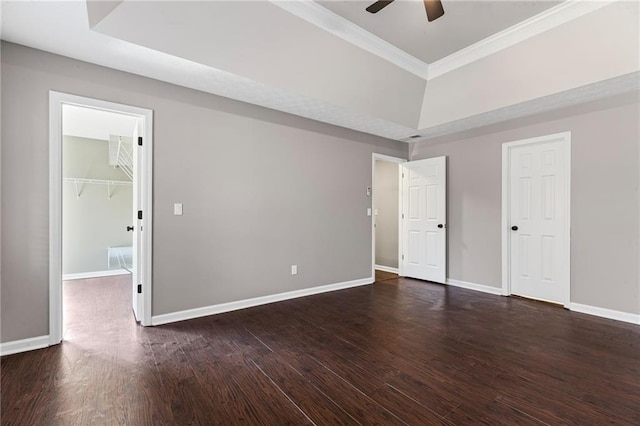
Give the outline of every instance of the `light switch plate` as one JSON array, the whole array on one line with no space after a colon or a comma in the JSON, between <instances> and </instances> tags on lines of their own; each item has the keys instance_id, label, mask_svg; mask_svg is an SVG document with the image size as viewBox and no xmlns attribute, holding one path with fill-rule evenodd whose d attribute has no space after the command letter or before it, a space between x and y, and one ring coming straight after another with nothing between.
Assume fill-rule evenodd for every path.
<instances>
[{"instance_id":1,"label":"light switch plate","mask_svg":"<svg viewBox=\"0 0 640 426\"><path fill-rule=\"evenodd\" d=\"M367 216L371 217L372 215L372 210L371 208L367 208Z\"/></svg>"},{"instance_id":2,"label":"light switch plate","mask_svg":"<svg viewBox=\"0 0 640 426\"><path fill-rule=\"evenodd\" d=\"M182 215L183 213L183 204L181 203L174 203L174 215Z\"/></svg>"}]
</instances>

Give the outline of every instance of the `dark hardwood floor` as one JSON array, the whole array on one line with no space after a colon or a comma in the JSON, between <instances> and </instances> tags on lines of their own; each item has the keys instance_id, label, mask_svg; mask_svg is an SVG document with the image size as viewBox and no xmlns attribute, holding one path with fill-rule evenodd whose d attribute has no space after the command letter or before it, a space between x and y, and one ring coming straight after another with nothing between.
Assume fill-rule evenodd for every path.
<instances>
[{"instance_id":1,"label":"dark hardwood floor","mask_svg":"<svg viewBox=\"0 0 640 426\"><path fill-rule=\"evenodd\" d=\"M544 303L490 295L408 279L386 279L373 285L334 292L164 326L144 328L135 325L131 314L128 276L103 280L65 282L65 302L68 308L65 342L59 346L1 358L1 417L3 425L107 425L358 424L448 425L453 424L573 424L577 425L640 424L640 327L575 313Z\"/></svg>"},{"instance_id":2,"label":"dark hardwood floor","mask_svg":"<svg viewBox=\"0 0 640 426\"><path fill-rule=\"evenodd\" d=\"M376 282L379 282L388 280L392 279L396 279L398 278L398 274L388 272L375 269L375 278Z\"/></svg>"}]
</instances>

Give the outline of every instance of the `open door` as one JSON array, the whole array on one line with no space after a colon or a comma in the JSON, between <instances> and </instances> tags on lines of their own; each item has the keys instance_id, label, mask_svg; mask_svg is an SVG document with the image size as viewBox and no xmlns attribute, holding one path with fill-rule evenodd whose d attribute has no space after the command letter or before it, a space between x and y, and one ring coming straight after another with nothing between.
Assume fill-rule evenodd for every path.
<instances>
[{"instance_id":1,"label":"open door","mask_svg":"<svg viewBox=\"0 0 640 426\"><path fill-rule=\"evenodd\" d=\"M402 203L401 212L402 252L400 262L400 271L401 275L445 284L446 277L446 156L428 159L409 162L402 164Z\"/></svg>"},{"instance_id":2,"label":"open door","mask_svg":"<svg viewBox=\"0 0 640 426\"><path fill-rule=\"evenodd\" d=\"M138 143L142 126L142 120L138 119L134 128L133 137L132 159L133 159L133 213L132 263L132 305L135 318L138 322L142 321L144 305L142 294L142 286L144 269L142 263L144 258L142 251L143 246L142 241L142 234L143 230L142 223L142 210L143 200L141 176L143 176L142 163L142 146Z\"/></svg>"}]
</instances>

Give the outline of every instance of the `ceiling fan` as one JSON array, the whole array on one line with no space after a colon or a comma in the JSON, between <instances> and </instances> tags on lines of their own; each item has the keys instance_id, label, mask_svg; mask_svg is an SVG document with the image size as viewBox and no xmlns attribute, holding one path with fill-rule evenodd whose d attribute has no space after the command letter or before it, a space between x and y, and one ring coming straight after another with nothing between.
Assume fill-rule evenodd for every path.
<instances>
[{"instance_id":1,"label":"ceiling fan","mask_svg":"<svg viewBox=\"0 0 640 426\"><path fill-rule=\"evenodd\" d=\"M440 0L423 0L425 7L428 20L430 22L444 15L444 10L442 4ZM367 11L374 14L378 12L387 6L395 0L379 0L372 4L366 8Z\"/></svg>"}]
</instances>

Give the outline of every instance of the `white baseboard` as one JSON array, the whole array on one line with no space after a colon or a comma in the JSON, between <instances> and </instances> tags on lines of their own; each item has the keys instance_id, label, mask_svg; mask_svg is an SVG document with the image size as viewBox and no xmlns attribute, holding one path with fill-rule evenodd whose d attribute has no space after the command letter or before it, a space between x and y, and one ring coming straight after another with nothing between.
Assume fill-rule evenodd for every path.
<instances>
[{"instance_id":1,"label":"white baseboard","mask_svg":"<svg viewBox=\"0 0 640 426\"><path fill-rule=\"evenodd\" d=\"M103 277L129 274L132 273L124 269L112 269L114 270L109 270L86 272L82 273L64 274L63 279L64 281L71 280L83 279Z\"/></svg>"},{"instance_id":2,"label":"white baseboard","mask_svg":"<svg viewBox=\"0 0 640 426\"><path fill-rule=\"evenodd\" d=\"M634 314L587 305L575 303L569 303L569 310L573 311L601 317L640 325L640 314Z\"/></svg>"},{"instance_id":3,"label":"white baseboard","mask_svg":"<svg viewBox=\"0 0 640 426\"><path fill-rule=\"evenodd\" d=\"M310 288L254 298L203 307L154 316L152 318L152 325L159 325L202 317L227 312L233 311L255 306L323 293L359 286L370 284L374 282L373 277Z\"/></svg>"},{"instance_id":4,"label":"white baseboard","mask_svg":"<svg viewBox=\"0 0 640 426\"><path fill-rule=\"evenodd\" d=\"M477 291L497 295L502 295L502 288L495 287L463 281L447 278L445 284L458 287Z\"/></svg>"},{"instance_id":5,"label":"white baseboard","mask_svg":"<svg viewBox=\"0 0 640 426\"><path fill-rule=\"evenodd\" d=\"M398 274L399 272L398 268L396 268L380 265L375 265L374 269L386 272Z\"/></svg>"},{"instance_id":6,"label":"white baseboard","mask_svg":"<svg viewBox=\"0 0 640 426\"><path fill-rule=\"evenodd\" d=\"M41 336L30 338L2 343L0 343L0 356L4 356L27 351L44 348L50 346L49 335L44 335L46 336Z\"/></svg>"}]
</instances>

